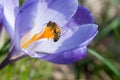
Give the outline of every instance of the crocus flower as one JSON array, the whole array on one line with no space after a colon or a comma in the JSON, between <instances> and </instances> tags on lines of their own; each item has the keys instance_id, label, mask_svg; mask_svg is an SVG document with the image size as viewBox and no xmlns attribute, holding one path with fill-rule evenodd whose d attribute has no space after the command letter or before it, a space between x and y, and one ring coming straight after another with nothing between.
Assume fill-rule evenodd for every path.
<instances>
[{"instance_id":1,"label":"crocus flower","mask_svg":"<svg viewBox=\"0 0 120 80\"><path fill-rule=\"evenodd\" d=\"M94 21L93 17L89 11L85 8L79 5L78 4L78 0L26 0L22 6L20 8L18 12L18 0L5 0L3 1L4 7L4 17L3 22L6 28L6 29L10 35L12 41L11 42L11 46L10 51L7 58L6 58L0 66L4 67L7 64L13 61L15 61L25 56L30 56L30 57L42 59L53 63L64 64L68 64L76 61L81 59L85 57L87 52L87 47L88 45L93 39L97 33L97 27L98 26L93 23ZM57 35L57 40L53 40Z\"/></svg>"}]
</instances>

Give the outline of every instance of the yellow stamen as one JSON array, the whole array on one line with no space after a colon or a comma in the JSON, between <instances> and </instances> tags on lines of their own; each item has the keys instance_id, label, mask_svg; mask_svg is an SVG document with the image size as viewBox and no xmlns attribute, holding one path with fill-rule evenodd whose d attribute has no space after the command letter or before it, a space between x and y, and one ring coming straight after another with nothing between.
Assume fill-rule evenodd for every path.
<instances>
[{"instance_id":1,"label":"yellow stamen","mask_svg":"<svg viewBox=\"0 0 120 80\"><path fill-rule=\"evenodd\" d=\"M54 37L54 36L51 29L48 27L46 27L44 31L44 33L43 31L41 35L41 32L37 33L38 34L33 35L33 37L26 42L24 43L21 42L21 46L22 48L26 48L28 46L32 43L43 38L45 38L49 39ZM26 39L27 36L28 38L28 34L30 33L26 34L23 38L22 41Z\"/></svg>"}]
</instances>

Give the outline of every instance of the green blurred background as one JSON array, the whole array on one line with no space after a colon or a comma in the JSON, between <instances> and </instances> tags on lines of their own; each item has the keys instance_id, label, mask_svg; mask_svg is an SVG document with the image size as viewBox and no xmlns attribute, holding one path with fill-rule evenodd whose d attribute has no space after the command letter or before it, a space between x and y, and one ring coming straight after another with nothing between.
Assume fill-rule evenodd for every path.
<instances>
[{"instance_id":1,"label":"green blurred background","mask_svg":"<svg viewBox=\"0 0 120 80\"><path fill-rule=\"evenodd\" d=\"M88 47L88 53L87 57L82 60L79 61L72 64L66 65L64 65L54 64L37 59L35 59L28 57L24 58L20 60L15 63L9 65L0 71L0 80L120 80L120 35L120 0L79 0L80 4L83 5L88 8L92 12L95 17L95 23L99 25L99 33L93 41ZM3 28L1 32L0 30L0 62L6 57L10 44L9 36L7 34Z\"/></svg>"}]
</instances>

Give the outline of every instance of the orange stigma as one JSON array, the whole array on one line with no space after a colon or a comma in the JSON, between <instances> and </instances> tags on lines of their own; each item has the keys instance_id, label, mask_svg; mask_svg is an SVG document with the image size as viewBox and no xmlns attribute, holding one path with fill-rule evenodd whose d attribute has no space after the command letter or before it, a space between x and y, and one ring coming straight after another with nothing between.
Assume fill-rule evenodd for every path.
<instances>
[{"instance_id":1,"label":"orange stigma","mask_svg":"<svg viewBox=\"0 0 120 80\"><path fill-rule=\"evenodd\" d=\"M21 47L25 49L26 48L31 44L36 41L41 39L45 38L49 39L54 37L54 35L52 31L53 30L48 27L45 27L45 30L41 32L34 34L28 41L24 42L28 37L29 36L29 32L23 37L21 43Z\"/></svg>"}]
</instances>

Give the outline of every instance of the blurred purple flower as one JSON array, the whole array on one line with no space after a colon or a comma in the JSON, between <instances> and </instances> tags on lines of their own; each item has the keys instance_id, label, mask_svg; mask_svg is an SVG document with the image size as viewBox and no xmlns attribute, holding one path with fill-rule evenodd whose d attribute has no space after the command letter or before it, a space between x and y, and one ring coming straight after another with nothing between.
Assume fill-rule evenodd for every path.
<instances>
[{"instance_id":1,"label":"blurred purple flower","mask_svg":"<svg viewBox=\"0 0 120 80\"><path fill-rule=\"evenodd\" d=\"M10 35L12 40L11 42L11 46L10 51L7 58L6 58L0 66L2 66L0 68L4 67L7 64L13 61L15 61L25 56L30 56L34 58L37 58L45 60L51 62L61 64L68 64L76 61L81 59L85 57L87 52L87 46L93 39L97 33L97 27L98 26L93 23L94 21L93 17L89 11L85 8L79 5L78 4L78 0L30 0L26 0L26 1L22 6L18 12L18 0L4 0L3 5L4 3L4 17L3 22L6 28L6 29ZM60 28L60 30L62 34L60 37L60 39L56 42L53 41L53 36L55 35L51 35L51 33L45 33L46 30L47 32L46 25L49 21L55 22L58 25L63 29L63 32ZM36 35L40 37L36 39ZM53 31L47 30L51 32ZM48 35L47 37L45 36Z\"/></svg>"},{"instance_id":2,"label":"blurred purple flower","mask_svg":"<svg viewBox=\"0 0 120 80\"><path fill-rule=\"evenodd\" d=\"M3 15L3 8L1 4L0 7L0 33L2 29L2 22L1 24L2 20L1 22Z\"/></svg>"}]
</instances>

